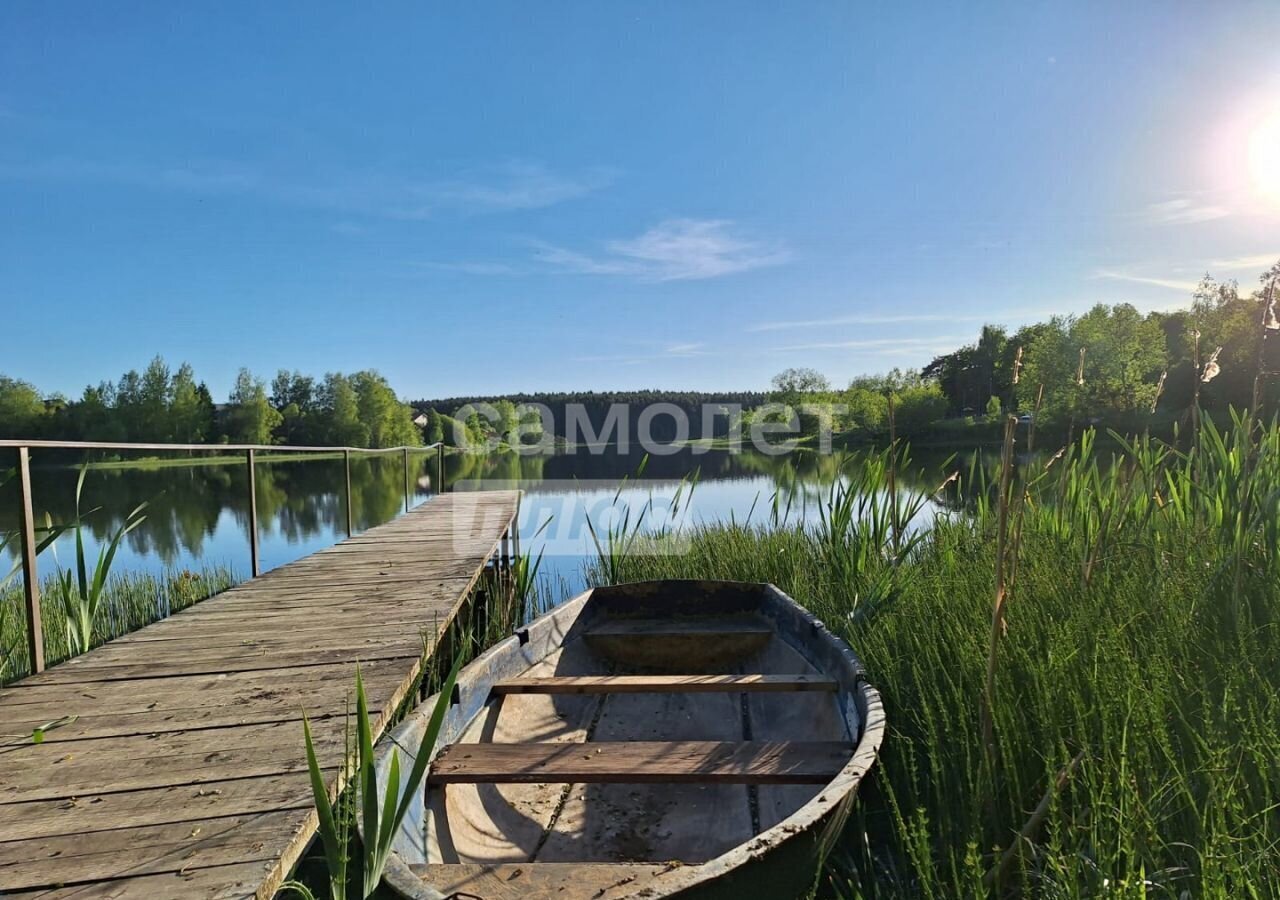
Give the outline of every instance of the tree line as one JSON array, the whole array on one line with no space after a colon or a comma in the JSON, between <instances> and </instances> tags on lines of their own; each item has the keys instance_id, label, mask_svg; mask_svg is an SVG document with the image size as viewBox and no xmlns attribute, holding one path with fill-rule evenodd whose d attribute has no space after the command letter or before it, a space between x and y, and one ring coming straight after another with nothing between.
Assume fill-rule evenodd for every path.
<instances>
[{"instance_id":1,"label":"tree line","mask_svg":"<svg viewBox=\"0 0 1280 900\"><path fill-rule=\"evenodd\" d=\"M894 424L902 434L916 434L945 425L964 425L1008 412L1031 413L1050 421L1129 425L1136 421L1175 420L1194 405L1212 411L1255 404L1274 410L1276 386L1267 376L1280 371L1280 324L1272 291L1280 272L1280 262L1261 275L1261 288L1246 293L1235 280L1219 281L1207 274L1194 291L1188 309L1141 314L1132 304L1098 305L1081 315L1060 315L1010 332L997 325L984 325L976 341L935 358L922 369L861 376L838 389L813 368L788 369L774 378L770 391L708 392L659 390L535 393L401 402L383 376L371 371L315 377L281 370L269 385L242 368L226 403L218 405L187 363L172 371L159 355L144 369L84 389L80 398L47 397L27 382L0 375L0 437L107 441L276 443L382 447L440 441L476 445L490 438L535 440L542 420L521 405L538 404L549 409L555 434L563 438L572 419L579 426L577 436L606 438L620 424L634 436L648 407L661 403L681 409L692 439L719 438L760 418L789 419L774 403L797 407L802 431L813 433L825 424L833 430L878 435L887 431L892 403ZM672 416L649 417L648 432L656 442L679 438ZM487 417L474 409L488 403Z\"/></svg>"},{"instance_id":2,"label":"tree line","mask_svg":"<svg viewBox=\"0 0 1280 900\"><path fill-rule=\"evenodd\" d=\"M1080 316L1056 316L1008 334L996 326L984 326L977 342L934 359L921 373L937 382L951 415L973 415L995 410L1030 411L1038 407L1048 418L1122 420L1145 415L1175 415L1197 402L1205 409L1246 408L1254 402L1255 384L1266 389L1269 375L1280 370L1280 331L1273 288L1280 271L1280 262L1261 276L1261 287L1246 294L1235 280L1219 281L1207 274L1193 292L1190 308L1141 314L1130 304L1099 305ZM1263 391L1262 402L1275 401Z\"/></svg>"},{"instance_id":3,"label":"tree line","mask_svg":"<svg viewBox=\"0 0 1280 900\"><path fill-rule=\"evenodd\" d=\"M225 403L216 403L204 381L197 381L191 365L184 363L174 370L158 355L141 373L132 369L116 380L87 386L78 398L49 397L27 382L0 374L0 437L109 442L303 444L378 448L422 443L422 431L413 423L414 410L399 400L385 378L371 370L352 374L328 373L321 379L282 369L269 385L242 367Z\"/></svg>"},{"instance_id":4,"label":"tree line","mask_svg":"<svg viewBox=\"0 0 1280 900\"><path fill-rule=\"evenodd\" d=\"M1081 315L1060 315L1010 332L997 325L983 325L976 342L938 356L922 369L854 378L845 389L835 389L821 373L807 368L789 369L774 377L770 399L799 408L829 404L837 407L833 430L878 435L887 431L891 399L899 433L910 434L996 420L1003 413L1031 414L1050 424L1110 424L1121 428L1179 421L1193 406L1213 412L1259 406L1264 414L1275 413L1278 392L1275 375L1280 374L1280 292L1275 286L1280 274L1280 262L1262 275L1260 288L1246 293L1235 280L1219 281L1207 274L1194 290L1189 308L1143 314L1130 304L1098 305ZM802 431L815 432L819 423L813 414L800 414Z\"/></svg>"},{"instance_id":5,"label":"tree line","mask_svg":"<svg viewBox=\"0 0 1280 900\"><path fill-rule=\"evenodd\" d=\"M426 436L428 441L443 440L447 443L459 443L452 432L457 431L473 441L483 441L485 437L496 434L504 438L514 433L518 424L525 443L535 439L537 428L536 418L524 406L535 405L548 409L554 435L580 440L593 436L603 438L617 428L633 436L640 432L640 418L646 409L656 404L669 404L681 410L689 424L689 439L724 437L731 427L730 410L739 407L747 411L768 402L767 393L758 391L720 392L637 390L629 391L525 393L502 396L477 396L415 401L414 406L425 411L429 419ZM677 438L677 423L669 416L658 416L645 424L654 441L669 442ZM497 410L499 422L495 423L472 410L485 405Z\"/></svg>"}]
</instances>

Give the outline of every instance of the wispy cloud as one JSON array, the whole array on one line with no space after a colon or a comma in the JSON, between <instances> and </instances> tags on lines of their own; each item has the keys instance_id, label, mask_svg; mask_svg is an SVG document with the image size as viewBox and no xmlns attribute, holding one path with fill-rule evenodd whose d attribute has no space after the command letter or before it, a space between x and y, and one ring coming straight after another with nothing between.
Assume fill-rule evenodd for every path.
<instances>
[{"instance_id":1,"label":"wispy cloud","mask_svg":"<svg viewBox=\"0 0 1280 900\"><path fill-rule=\"evenodd\" d=\"M606 187L614 181L614 172L598 167L574 177L552 172L540 165L528 163L514 163L491 170L480 170L472 173L469 180L458 180L436 183L428 188L439 203L480 210L505 211L543 208L567 201Z\"/></svg>"},{"instance_id":2,"label":"wispy cloud","mask_svg":"<svg viewBox=\"0 0 1280 900\"><path fill-rule=\"evenodd\" d=\"M1193 224L1223 218L1231 214L1229 209L1216 204L1199 202L1187 197L1181 197L1149 205L1144 212L1144 217L1150 224L1161 225L1172 225Z\"/></svg>"},{"instance_id":3,"label":"wispy cloud","mask_svg":"<svg viewBox=\"0 0 1280 900\"><path fill-rule=\"evenodd\" d=\"M1212 260L1208 265L1209 271L1238 271L1251 270L1261 272L1271 267L1280 259L1280 252L1274 253Z\"/></svg>"},{"instance_id":4,"label":"wispy cloud","mask_svg":"<svg viewBox=\"0 0 1280 900\"><path fill-rule=\"evenodd\" d=\"M1116 270L1104 270L1096 271L1094 278L1120 281L1153 286L1174 290L1184 294L1189 294L1197 288L1198 281L1134 274Z\"/></svg>"},{"instance_id":5,"label":"wispy cloud","mask_svg":"<svg viewBox=\"0 0 1280 900\"><path fill-rule=\"evenodd\" d=\"M524 162L472 169L450 178L424 177L418 174L380 170L349 171L274 172L262 167L218 160L160 164L141 162L107 162L68 158L53 158L31 162L0 162L0 179L26 181L38 180L97 183L141 189L211 195L251 195L282 204L380 218L406 220L423 219L442 211L486 213L536 209L558 204L606 187L615 178L611 170L595 169L574 175L554 172L539 164Z\"/></svg>"},{"instance_id":6,"label":"wispy cloud","mask_svg":"<svg viewBox=\"0 0 1280 900\"><path fill-rule=\"evenodd\" d=\"M759 323L747 328L747 332L765 332L796 329L850 325L878 325L965 321L980 321L983 317L946 314L913 314L891 315L851 314L826 318L789 320Z\"/></svg>"},{"instance_id":7,"label":"wispy cloud","mask_svg":"<svg viewBox=\"0 0 1280 900\"><path fill-rule=\"evenodd\" d=\"M543 242L536 242L537 258L543 263L561 271L583 274L629 276L645 281L668 281L709 279L785 263L793 257L784 245L751 239L736 233L734 223L724 220L702 220L682 218L664 221L633 238L608 241L600 252L583 252Z\"/></svg>"},{"instance_id":8,"label":"wispy cloud","mask_svg":"<svg viewBox=\"0 0 1280 900\"><path fill-rule=\"evenodd\" d=\"M656 352L644 353L616 353L574 357L575 362L611 363L623 365L631 365L662 360L699 357L713 355L704 342L669 343Z\"/></svg>"},{"instance_id":9,"label":"wispy cloud","mask_svg":"<svg viewBox=\"0 0 1280 900\"><path fill-rule=\"evenodd\" d=\"M686 357L706 355L705 347L705 343L701 342L690 342L688 343L679 343L669 345L666 349L667 355L681 357Z\"/></svg>"}]
</instances>

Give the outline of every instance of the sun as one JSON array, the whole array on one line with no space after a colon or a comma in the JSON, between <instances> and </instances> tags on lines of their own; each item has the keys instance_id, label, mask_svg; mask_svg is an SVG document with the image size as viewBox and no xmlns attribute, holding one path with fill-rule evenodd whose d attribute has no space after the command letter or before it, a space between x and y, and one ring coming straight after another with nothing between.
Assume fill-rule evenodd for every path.
<instances>
[{"instance_id":1,"label":"sun","mask_svg":"<svg viewBox=\"0 0 1280 900\"><path fill-rule=\"evenodd\" d=\"M1249 172L1254 190L1258 197L1275 206L1280 207L1280 110L1273 113L1256 126L1250 135L1248 149Z\"/></svg>"}]
</instances>

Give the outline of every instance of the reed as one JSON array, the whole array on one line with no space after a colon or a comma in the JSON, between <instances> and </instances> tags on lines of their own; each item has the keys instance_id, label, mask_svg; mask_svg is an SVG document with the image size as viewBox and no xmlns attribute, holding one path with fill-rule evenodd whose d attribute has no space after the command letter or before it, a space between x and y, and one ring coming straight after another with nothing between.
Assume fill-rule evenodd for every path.
<instances>
[{"instance_id":1,"label":"reed","mask_svg":"<svg viewBox=\"0 0 1280 900\"><path fill-rule=\"evenodd\" d=\"M95 643L107 641L157 621L234 585L240 580L231 567L211 564L196 570L172 570L158 574L123 572L112 574L103 581L94 614L92 635ZM0 681L23 677L30 672L25 635L25 616L22 611L21 587L12 581L0 591ZM68 636L71 630L81 624L70 625L66 610L57 597L59 575L51 574L42 579L41 602L47 663L51 665L76 655Z\"/></svg>"},{"instance_id":2,"label":"reed","mask_svg":"<svg viewBox=\"0 0 1280 900\"><path fill-rule=\"evenodd\" d=\"M74 578L72 570L60 568L53 582L53 594L62 608L65 634L72 656L84 653L94 645L96 628L104 592L116 554L124 537L143 523L147 502L140 504L127 514L122 522L100 548L97 557L90 568L84 542L85 518L98 510L81 511L81 496L88 467L81 466L75 493L75 515L69 526L75 537ZM51 549L57 561L57 549L55 543ZM51 521L46 525L49 531L55 530Z\"/></svg>"}]
</instances>

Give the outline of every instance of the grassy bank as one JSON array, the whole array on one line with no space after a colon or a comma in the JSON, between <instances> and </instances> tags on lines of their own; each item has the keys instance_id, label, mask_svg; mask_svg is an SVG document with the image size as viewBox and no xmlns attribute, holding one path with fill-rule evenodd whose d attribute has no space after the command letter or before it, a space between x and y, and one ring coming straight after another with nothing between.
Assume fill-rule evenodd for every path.
<instances>
[{"instance_id":1,"label":"grassy bank","mask_svg":"<svg viewBox=\"0 0 1280 900\"><path fill-rule=\"evenodd\" d=\"M96 461L84 464L91 470L116 470L206 467L246 464L244 452L225 451L209 455L190 456L148 457ZM282 452L277 454L265 451L256 458L259 463L267 463L341 459L343 455L339 452L297 453ZM67 466L78 468L78 464Z\"/></svg>"},{"instance_id":2,"label":"grassy bank","mask_svg":"<svg viewBox=\"0 0 1280 900\"><path fill-rule=\"evenodd\" d=\"M172 614L233 585L239 580L230 568L223 566L207 566L197 571L172 571L160 576L125 572L110 576L94 629L96 641L102 642L132 631ZM21 581L0 592L0 683L24 677L29 671ZM65 611L57 601L54 576L47 576L42 583L41 611L45 638L46 663L50 665L70 657Z\"/></svg>"},{"instance_id":3,"label":"grassy bank","mask_svg":"<svg viewBox=\"0 0 1280 900\"><path fill-rule=\"evenodd\" d=\"M668 555L669 534L627 545L628 535L606 535L594 576L601 581L686 577L772 581L793 595L849 641L884 695L890 728L880 766L864 791L847 835L822 876L823 893L844 898L1021 896L1030 897L1272 897L1280 889L1280 429L1254 433L1244 421L1221 433L1208 425L1191 451L1144 440L1099 452L1090 432L1062 455L1015 472L1013 464L963 472L946 488L948 509L930 530L913 536L900 526L925 497L901 491L903 459L884 453L855 456L847 464L849 483L836 488L818 527L706 525ZM1003 584L1003 607L995 614L998 585ZM886 500L896 489L898 514Z\"/></svg>"},{"instance_id":4,"label":"grassy bank","mask_svg":"<svg viewBox=\"0 0 1280 900\"><path fill-rule=\"evenodd\" d=\"M245 454L241 451L218 451L214 445L209 455L150 457L93 461L83 464L92 470L115 470L181 468L238 465L245 465ZM261 451L256 458L257 464L266 464L343 459L342 451L305 453L281 451ZM391 457L391 453L358 452L353 454L356 458L368 458L372 456ZM434 456L437 451L433 448L410 451L415 454L430 454ZM80 463L67 463L66 468L80 468Z\"/></svg>"}]
</instances>

